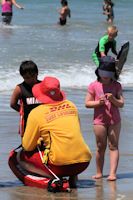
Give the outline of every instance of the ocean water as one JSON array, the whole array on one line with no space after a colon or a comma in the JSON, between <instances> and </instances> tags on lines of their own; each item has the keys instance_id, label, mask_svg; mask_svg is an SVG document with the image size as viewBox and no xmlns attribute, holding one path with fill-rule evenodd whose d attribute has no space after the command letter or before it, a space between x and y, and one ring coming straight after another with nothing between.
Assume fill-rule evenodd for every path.
<instances>
[{"instance_id":1,"label":"ocean water","mask_svg":"<svg viewBox=\"0 0 133 200\"><path fill-rule=\"evenodd\" d=\"M44 75L56 76L59 78L63 87L72 88L85 88L92 81L96 78L94 72L96 67L92 61L91 58L92 53L96 46L99 39L106 31L108 25L106 22L106 17L102 13L102 1L98 0L68 0L72 16L68 21L67 25L63 27L59 26L57 23L59 17L58 10L60 7L60 0L29 0L31 1L22 0L18 2L24 5L25 9L21 10L14 8L14 14L11 26L4 26L0 23L0 50L1 48L0 57L0 92L10 92L16 85L22 81L18 70L21 62L27 59L31 59L38 65L39 71L39 79L43 79ZM123 85L132 86L133 82L132 76L133 72L133 50L132 46L133 40L133 14L132 10L133 4L133 0L114 0L115 5L114 7L115 19L114 24L118 26L119 32L117 39L117 49L120 49L121 45L126 41L130 41L130 49L127 61L124 67L123 72L121 75L120 80Z\"/></svg>"}]
</instances>

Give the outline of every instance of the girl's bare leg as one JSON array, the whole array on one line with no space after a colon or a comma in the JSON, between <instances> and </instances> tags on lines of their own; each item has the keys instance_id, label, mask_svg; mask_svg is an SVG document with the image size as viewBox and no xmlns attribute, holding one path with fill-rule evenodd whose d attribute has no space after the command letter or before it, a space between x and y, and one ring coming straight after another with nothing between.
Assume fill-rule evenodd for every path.
<instances>
[{"instance_id":1,"label":"girl's bare leg","mask_svg":"<svg viewBox=\"0 0 133 200\"><path fill-rule=\"evenodd\" d=\"M108 130L109 147L110 151L110 172L108 177L107 180L111 181L115 181L117 177L116 178L116 173L118 165L119 159L119 148L118 150L119 137L121 126L120 122L119 124L113 125L110 126Z\"/></svg>"},{"instance_id":2,"label":"girl's bare leg","mask_svg":"<svg viewBox=\"0 0 133 200\"><path fill-rule=\"evenodd\" d=\"M95 175L91 178L97 179L102 178L103 174L103 173L104 157L107 144L107 128L105 126L101 125L94 125L94 129L96 140L97 149L96 152L96 168L97 170L96 175Z\"/></svg>"}]
</instances>

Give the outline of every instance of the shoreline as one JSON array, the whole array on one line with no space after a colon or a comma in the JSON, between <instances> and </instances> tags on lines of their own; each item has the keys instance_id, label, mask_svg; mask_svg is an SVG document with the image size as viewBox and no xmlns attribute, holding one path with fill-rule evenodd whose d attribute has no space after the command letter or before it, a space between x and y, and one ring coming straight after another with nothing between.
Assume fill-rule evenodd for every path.
<instances>
[{"instance_id":1,"label":"shoreline","mask_svg":"<svg viewBox=\"0 0 133 200\"><path fill-rule=\"evenodd\" d=\"M75 90L86 91L87 90L87 86L90 84L88 82L88 85L82 87L72 86L74 87L68 87L70 86L66 87L61 86L61 88L65 91L70 91ZM133 90L133 84L124 84L126 85L122 84L118 79L118 82L120 82L122 86L124 92L124 90ZM12 95L11 94L14 89L15 88L7 90L1 91L0 92L2 94L10 95L8 94Z\"/></svg>"}]
</instances>

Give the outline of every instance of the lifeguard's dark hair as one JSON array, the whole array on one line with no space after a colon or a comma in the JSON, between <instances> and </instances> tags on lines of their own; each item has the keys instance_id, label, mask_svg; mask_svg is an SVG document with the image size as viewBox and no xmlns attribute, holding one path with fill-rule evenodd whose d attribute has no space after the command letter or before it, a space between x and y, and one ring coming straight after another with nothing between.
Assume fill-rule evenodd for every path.
<instances>
[{"instance_id":1,"label":"lifeguard's dark hair","mask_svg":"<svg viewBox=\"0 0 133 200\"><path fill-rule=\"evenodd\" d=\"M28 73L29 74L33 74L31 75L35 74L38 74L38 68L36 64L31 60L26 61L28 60L24 61L23 61L20 66L19 71L21 76L23 76Z\"/></svg>"}]
</instances>

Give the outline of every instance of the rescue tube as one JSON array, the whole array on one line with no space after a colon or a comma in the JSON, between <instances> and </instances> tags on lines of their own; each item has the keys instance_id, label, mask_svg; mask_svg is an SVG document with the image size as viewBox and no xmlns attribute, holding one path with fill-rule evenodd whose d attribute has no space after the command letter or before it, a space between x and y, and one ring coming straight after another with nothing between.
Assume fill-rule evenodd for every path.
<instances>
[{"instance_id":1,"label":"rescue tube","mask_svg":"<svg viewBox=\"0 0 133 200\"><path fill-rule=\"evenodd\" d=\"M10 168L11 168L12 171L16 176L24 185L34 187L42 188L46 188L48 187L48 183L50 180L50 178L47 178L35 175L30 173L26 170L22 168L19 164L17 160L17 152L14 150L12 150L9 155L8 163Z\"/></svg>"},{"instance_id":2,"label":"rescue tube","mask_svg":"<svg viewBox=\"0 0 133 200\"><path fill-rule=\"evenodd\" d=\"M17 160L17 154L18 152L14 150L12 150L9 155L8 163L10 168L17 178L26 186L37 187L37 188L48 189L49 192L70 192L69 183L67 179L58 179L60 180L52 179L40 176L37 174L33 174L30 172L21 167Z\"/></svg>"}]
</instances>

